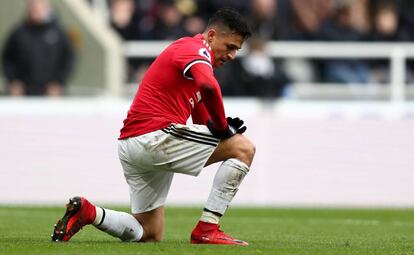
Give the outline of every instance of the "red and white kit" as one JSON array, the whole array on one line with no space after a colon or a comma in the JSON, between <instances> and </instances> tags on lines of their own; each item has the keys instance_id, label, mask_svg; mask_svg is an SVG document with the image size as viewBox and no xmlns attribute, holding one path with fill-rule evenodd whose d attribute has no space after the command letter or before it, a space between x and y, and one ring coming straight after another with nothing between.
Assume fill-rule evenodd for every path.
<instances>
[{"instance_id":1,"label":"red and white kit","mask_svg":"<svg viewBox=\"0 0 414 255\"><path fill-rule=\"evenodd\" d=\"M125 120L119 139L119 155L130 190L132 213L139 213L149 211L164 204L174 173L181 173L197 176L220 141L213 137L205 125L210 118L220 130L227 126L220 92L215 98L203 98L198 86L191 76L190 68L196 65L199 70L210 79L214 80L218 90L218 84L214 77L212 66L214 57L209 46L200 34L193 37L184 37L174 42L159 55L149 68L141 84ZM217 110L208 112L203 102L210 103L207 108ZM193 124L186 124L190 116L192 116Z\"/></svg>"}]
</instances>

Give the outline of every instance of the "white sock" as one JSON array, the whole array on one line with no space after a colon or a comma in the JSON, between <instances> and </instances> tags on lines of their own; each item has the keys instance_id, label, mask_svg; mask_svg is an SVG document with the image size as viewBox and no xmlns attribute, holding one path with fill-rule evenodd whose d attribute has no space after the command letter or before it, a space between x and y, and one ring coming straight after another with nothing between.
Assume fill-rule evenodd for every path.
<instances>
[{"instance_id":1,"label":"white sock","mask_svg":"<svg viewBox=\"0 0 414 255\"><path fill-rule=\"evenodd\" d=\"M130 214L123 212L115 211L98 207L96 207L96 217L93 225L99 229L115 237L119 238L123 241L130 242L135 242L139 241L142 237L143 233L143 228L139 222Z\"/></svg>"},{"instance_id":2,"label":"white sock","mask_svg":"<svg viewBox=\"0 0 414 255\"><path fill-rule=\"evenodd\" d=\"M213 212L223 215L233 198L237 192L240 184L249 170L249 168L246 164L241 161L237 159L229 159L224 161L217 171L213 182L213 186L207 201L205 207L208 211ZM219 216L216 215L217 218L212 217L211 215L203 212L203 217L199 220L207 222L214 221L218 221Z\"/></svg>"},{"instance_id":3,"label":"white sock","mask_svg":"<svg viewBox=\"0 0 414 255\"><path fill-rule=\"evenodd\" d=\"M102 220L103 216L104 209L100 207L95 206L96 214L96 216L94 222L93 221L92 225L96 226L100 224Z\"/></svg>"},{"instance_id":4,"label":"white sock","mask_svg":"<svg viewBox=\"0 0 414 255\"><path fill-rule=\"evenodd\" d=\"M201 221L209 223L218 224L220 219L220 216L211 212L207 211L203 211L200 220Z\"/></svg>"}]
</instances>

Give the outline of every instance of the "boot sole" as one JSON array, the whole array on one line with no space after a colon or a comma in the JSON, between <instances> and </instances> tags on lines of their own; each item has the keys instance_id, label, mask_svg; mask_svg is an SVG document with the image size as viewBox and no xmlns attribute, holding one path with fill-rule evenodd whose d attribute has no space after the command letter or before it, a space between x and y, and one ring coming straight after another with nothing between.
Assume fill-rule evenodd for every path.
<instances>
[{"instance_id":1,"label":"boot sole","mask_svg":"<svg viewBox=\"0 0 414 255\"><path fill-rule=\"evenodd\" d=\"M191 238L190 240L191 244L201 244L220 245L229 245L244 246L248 246L248 243L244 241L239 240L217 239L222 241L201 240L197 238Z\"/></svg>"},{"instance_id":2,"label":"boot sole","mask_svg":"<svg viewBox=\"0 0 414 255\"><path fill-rule=\"evenodd\" d=\"M63 217L57 221L56 225L55 223L53 234L51 236L52 241L54 242L58 242L63 241L66 231L68 222L70 218L78 212L81 207L81 198L79 197L74 197L69 199L69 201L66 205L66 211Z\"/></svg>"}]
</instances>

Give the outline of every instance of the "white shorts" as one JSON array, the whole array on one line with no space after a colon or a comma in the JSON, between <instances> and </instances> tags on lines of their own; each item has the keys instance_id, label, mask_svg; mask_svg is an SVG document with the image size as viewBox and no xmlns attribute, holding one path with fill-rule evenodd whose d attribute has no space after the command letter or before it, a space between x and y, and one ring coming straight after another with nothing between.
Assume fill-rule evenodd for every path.
<instances>
[{"instance_id":1,"label":"white shorts","mask_svg":"<svg viewBox=\"0 0 414 255\"><path fill-rule=\"evenodd\" d=\"M149 133L140 136L119 140L118 151L119 157L124 171L124 175L130 188L131 209L132 213L140 213L149 211L164 205L172 180L174 173L181 173L195 176L199 175L205 164L219 143L219 139L213 137L207 127L203 125L190 125L172 124L171 126Z\"/></svg>"}]
</instances>

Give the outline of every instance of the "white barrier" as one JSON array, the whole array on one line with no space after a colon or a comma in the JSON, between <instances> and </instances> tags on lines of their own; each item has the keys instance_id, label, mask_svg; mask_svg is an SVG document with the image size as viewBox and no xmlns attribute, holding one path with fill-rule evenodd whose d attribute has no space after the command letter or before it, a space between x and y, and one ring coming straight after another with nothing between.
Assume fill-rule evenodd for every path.
<instances>
[{"instance_id":1,"label":"white barrier","mask_svg":"<svg viewBox=\"0 0 414 255\"><path fill-rule=\"evenodd\" d=\"M248 126L247 134L257 146L257 153L251 171L240 188L234 203L240 205L314 206L397 206L414 207L414 153L414 104L306 102L299 103L295 102L265 103L258 101L225 100L228 115L237 115L245 119ZM71 195L83 195L98 203L128 204L128 191L117 156L117 136L130 102L117 100L84 98L59 100L39 99L24 100L0 99L0 203L63 204ZM169 204L201 204L206 200L217 165L206 168L198 178L176 175L168 200Z\"/></svg>"},{"instance_id":2,"label":"white barrier","mask_svg":"<svg viewBox=\"0 0 414 255\"><path fill-rule=\"evenodd\" d=\"M410 43L368 42L288 42L272 41L268 43L267 50L269 55L275 58L307 58L330 59L336 58L349 59L377 59L382 58L390 60L390 100L400 102L406 100L406 88L405 84L406 78L406 58L414 58L414 45ZM149 58L156 57L163 49L167 47L170 42L166 41L139 41L125 43L124 48L124 55L127 57L134 57ZM384 85L371 84L372 87L380 89ZM244 48L238 55L242 56L246 54L246 50Z\"/></svg>"}]
</instances>

